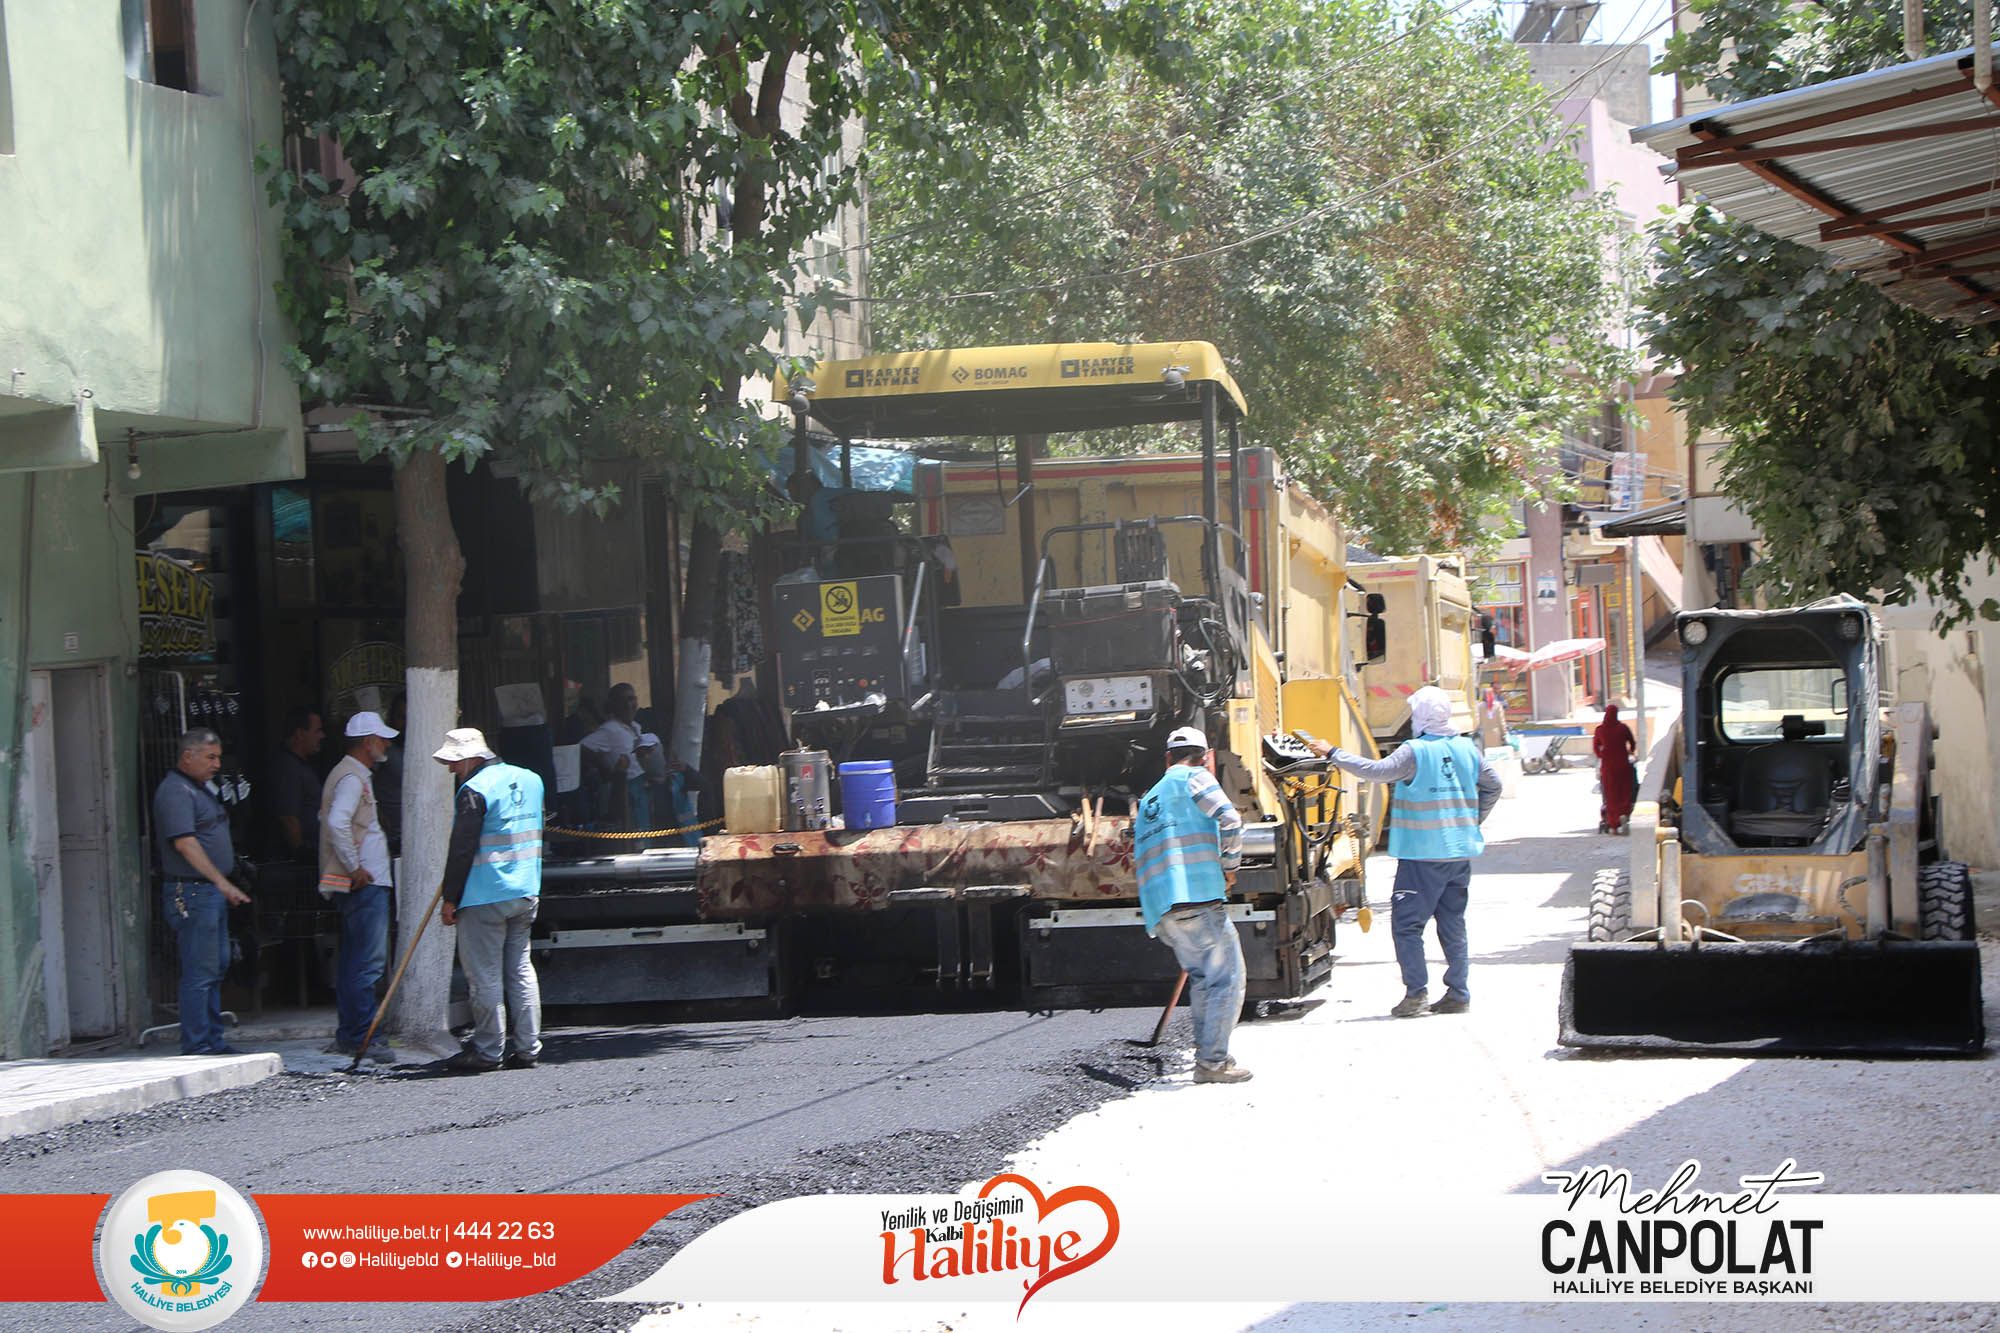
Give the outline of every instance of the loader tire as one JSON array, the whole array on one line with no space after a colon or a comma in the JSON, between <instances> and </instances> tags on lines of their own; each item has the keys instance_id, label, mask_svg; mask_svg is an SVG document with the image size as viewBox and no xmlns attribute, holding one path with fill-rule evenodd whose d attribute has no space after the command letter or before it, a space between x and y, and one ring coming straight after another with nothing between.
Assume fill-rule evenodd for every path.
<instances>
[{"instance_id":1,"label":"loader tire","mask_svg":"<svg viewBox=\"0 0 2000 1333\"><path fill-rule=\"evenodd\" d=\"M1925 940L1971 940L1976 937L1973 906L1972 885L1968 866L1958 862L1936 862L1919 868L1919 901L1920 937Z\"/></svg>"},{"instance_id":2,"label":"loader tire","mask_svg":"<svg viewBox=\"0 0 2000 1333\"><path fill-rule=\"evenodd\" d=\"M1632 916L1632 892L1629 870L1603 869L1595 874L1591 892L1586 940L1591 941L1618 941L1629 937L1633 931Z\"/></svg>"}]
</instances>

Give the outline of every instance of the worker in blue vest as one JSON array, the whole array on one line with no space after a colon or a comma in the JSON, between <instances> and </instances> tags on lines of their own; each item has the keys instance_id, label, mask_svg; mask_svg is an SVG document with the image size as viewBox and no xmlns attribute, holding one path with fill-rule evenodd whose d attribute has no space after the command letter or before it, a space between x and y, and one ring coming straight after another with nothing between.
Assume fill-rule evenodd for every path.
<instances>
[{"instance_id":1,"label":"worker in blue vest","mask_svg":"<svg viewBox=\"0 0 2000 1333\"><path fill-rule=\"evenodd\" d=\"M1188 976L1196 1042L1195 1082L1238 1083L1253 1076L1228 1055L1228 1044L1245 996L1245 968L1240 939L1226 911L1226 896L1241 858L1241 818L1207 766L1208 744L1200 729L1182 726L1167 737L1167 772L1140 800L1134 823L1134 852L1142 912L1148 934L1168 943Z\"/></svg>"},{"instance_id":2,"label":"worker in blue vest","mask_svg":"<svg viewBox=\"0 0 2000 1333\"><path fill-rule=\"evenodd\" d=\"M1392 896L1392 936L1406 994L1390 1011L1393 1017L1463 1013L1470 1009L1468 945L1465 922L1472 858L1484 850L1480 826L1500 796L1502 782L1485 763L1478 740L1452 731L1450 696L1437 686L1424 686L1410 695L1411 739L1383 759L1369 760L1316 740L1312 746L1332 767L1368 780L1396 784L1387 850L1399 860ZM1424 927L1434 919L1445 960L1445 997L1428 1005L1428 975L1423 946Z\"/></svg>"},{"instance_id":3,"label":"worker in blue vest","mask_svg":"<svg viewBox=\"0 0 2000 1333\"><path fill-rule=\"evenodd\" d=\"M540 897L544 783L533 771L500 762L477 729L452 729L433 757L448 767L460 782L443 883L442 923L457 927L459 963L466 977L474 1027L468 1046L443 1064L452 1073L534 1068L541 1052L539 987L530 956L530 932Z\"/></svg>"}]
</instances>

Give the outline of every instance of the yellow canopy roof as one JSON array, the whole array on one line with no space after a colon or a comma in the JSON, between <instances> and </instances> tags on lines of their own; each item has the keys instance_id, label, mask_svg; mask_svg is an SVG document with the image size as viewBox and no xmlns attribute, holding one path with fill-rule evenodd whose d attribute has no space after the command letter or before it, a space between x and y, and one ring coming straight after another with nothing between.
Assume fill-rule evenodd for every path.
<instances>
[{"instance_id":1,"label":"yellow canopy roof","mask_svg":"<svg viewBox=\"0 0 2000 1333\"><path fill-rule=\"evenodd\" d=\"M1241 419L1246 413L1243 397L1214 345L1205 342L1129 344L1078 343L946 349L823 362L795 382L810 403L810 414L828 427L848 436L921 437L927 436L1041 434L1200 419L1199 384L1216 384L1219 420ZM779 376L773 394L781 402L790 397L794 384Z\"/></svg>"}]
</instances>

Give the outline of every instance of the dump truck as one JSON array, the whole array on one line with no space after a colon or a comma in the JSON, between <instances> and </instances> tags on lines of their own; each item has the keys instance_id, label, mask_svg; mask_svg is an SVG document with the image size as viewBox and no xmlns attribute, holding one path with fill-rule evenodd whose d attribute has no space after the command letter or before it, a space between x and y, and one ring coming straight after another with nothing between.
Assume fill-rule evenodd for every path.
<instances>
[{"instance_id":1,"label":"dump truck","mask_svg":"<svg viewBox=\"0 0 2000 1333\"><path fill-rule=\"evenodd\" d=\"M1472 648L1474 611L1462 564L1457 557L1426 554L1350 564L1349 575L1364 593L1381 595L1384 618L1398 626L1381 660L1361 666L1362 694L1370 732L1380 746L1389 747L1409 738L1408 696L1423 685L1438 685L1452 698L1452 726L1461 733L1475 730L1474 696L1476 691Z\"/></svg>"},{"instance_id":2,"label":"dump truck","mask_svg":"<svg viewBox=\"0 0 2000 1333\"><path fill-rule=\"evenodd\" d=\"M1132 806L1164 769L1164 738L1177 725L1201 726L1215 750L1216 775L1245 818L1244 859L1227 906L1244 942L1250 1004L1304 995L1330 976L1337 919L1366 912L1355 780L1324 772L1291 733L1299 729L1372 754L1351 678L1344 604L1346 538L1335 518L1285 477L1270 451L1242 447L1245 401L1213 345L1193 343L972 347L824 363L775 389L796 411L795 457L806 461L811 438L902 441L948 454L918 464L915 522L809 534L771 591L770 634L793 740L781 827L714 833L699 848L570 864L546 884L537 961L557 966L557 1002L923 993L1036 1008L1159 1001L1177 975L1171 952L1144 934L1133 865ZM1175 427L1198 448L1171 455L1049 459L1048 436ZM824 768L848 763L893 775L894 811L829 810Z\"/></svg>"},{"instance_id":3,"label":"dump truck","mask_svg":"<svg viewBox=\"0 0 2000 1333\"><path fill-rule=\"evenodd\" d=\"M1678 615L1683 715L1654 748L1630 824L1631 868L1602 871L1593 885L1586 939L1571 947L1561 981L1559 1041L1585 1049L1711 1051L1738 1054L1978 1054L1986 1039L1968 868L1940 858L1930 780L1934 728L1923 702L1884 703L1876 622L1866 605L1845 596L1794 609L1690 612Z\"/></svg>"}]
</instances>

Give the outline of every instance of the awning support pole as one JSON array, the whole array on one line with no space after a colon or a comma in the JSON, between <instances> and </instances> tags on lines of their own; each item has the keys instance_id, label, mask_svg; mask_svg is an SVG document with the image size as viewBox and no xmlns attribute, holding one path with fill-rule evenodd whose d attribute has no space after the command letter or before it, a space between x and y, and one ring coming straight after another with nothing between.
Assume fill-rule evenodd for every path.
<instances>
[{"instance_id":1,"label":"awning support pole","mask_svg":"<svg viewBox=\"0 0 2000 1333\"><path fill-rule=\"evenodd\" d=\"M1212 381L1203 381L1199 386L1201 413L1204 539L1203 552L1203 572L1210 595L1220 598L1220 564L1215 526L1219 515L1219 493L1217 471L1218 422L1217 387Z\"/></svg>"},{"instance_id":2,"label":"awning support pole","mask_svg":"<svg viewBox=\"0 0 2000 1333\"><path fill-rule=\"evenodd\" d=\"M1974 86L1981 96L1987 95L1993 85L1991 0L1973 0Z\"/></svg>"},{"instance_id":3,"label":"awning support pole","mask_svg":"<svg viewBox=\"0 0 2000 1333\"><path fill-rule=\"evenodd\" d=\"M1242 429L1240 420L1232 420L1228 427L1229 453L1232 483L1231 496L1231 527L1236 536L1232 538L1233 564L1239 574L1248 579L1247 552L1240 539L1244 530L1243 513L1243 492L1241 464L1241 445Z\"/></svg>"},{"instance_id":4,"label":"awning support pole","mask_svg":"<svg viewBox=\"0 0 2000 1333\"><path fill-rule=\"evenodd\" d=\"M1042 436L1016 435L1015 440L1015 478L1017 485L1016 499L1010 503L1016 510L1019 535L1023 602L1032 596L1037 577L1039 557L1033 494L1033 451L1040 446Z\"/></svg>"}]
</instances>

